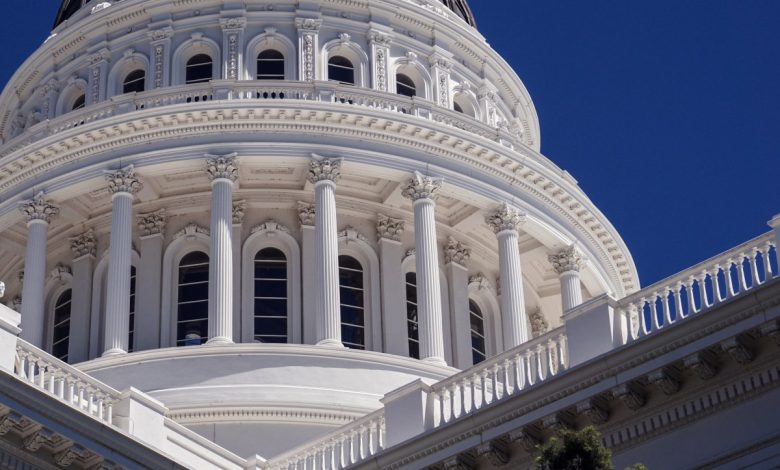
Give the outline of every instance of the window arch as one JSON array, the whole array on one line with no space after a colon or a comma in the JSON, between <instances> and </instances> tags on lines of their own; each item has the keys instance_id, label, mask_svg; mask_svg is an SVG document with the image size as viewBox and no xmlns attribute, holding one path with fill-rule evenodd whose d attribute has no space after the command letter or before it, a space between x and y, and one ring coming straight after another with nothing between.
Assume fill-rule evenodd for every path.
<instances>
[{"instance_id":1,"label":"window arch","mask_svg":"<svg viewBox=\"0 0 780 470\"><path fill-rule=\"evenodd\" d=\"M125 76L123 80L122 87L122 93L143 92L145 89L145 70L140 69L136 69Z\"/></svg>"},{"instance_id":2,"label":"window arch","mask_svg":"<svg viewBox=\"0 0 780 470\"><path fill-rule=\"evenodd\" d=\"M288 259L280 249L270 247L259 250L254 258L254 308L253 337L254 341L264 343L288 343L288 316Z\"/></svg>"},{"instance_id":3,"label":"window arch","mask_svg":"<svg viewBox=\"0 0 780 470\"><path fill-rule=\"evenodd\" d=\"M335 56L328 59L328 80L340 82L340 84L355 85L355 68L352 61L342 56Z\"/></svg>"},{"instance_id":4,"label":"window arch","mask_svg":"<svg viewBox=\"0 0 780 470\"><path fill-rule=\"evenodd\" d=\"M249 41L246 48L245 57L250 58L247 62L246 67L246 78L251 80L260 79L261 72L260 61L262 54L266 60L265 54L270 55L274 52L281 56L282 62L277 62L277 69L274 74L275 75L281 74L282 78L265 78L269 80L296 80L296 75L297 61L295 60L297 52L297 46L288 38L284 35L279 33L274 28L267 28L265 32L255 37ZM278 69L278 64L281 64L281 70ZM262 75L268 75L265 71Z\"/></svg>"},{"instance_id":5,"label":"window arch","mask_svg":"<svg viewBox=\"0 0 780 470\"><path fill-rule=\"evenodd\" d=\"M396 94L412 97L416 96L417 92L417 88L415 82L408 76L399 72L396 76Z\"/></svg>"},{"instance_id":6,"label":"window arch","mask_svg":"<svg viewBox=\"0 0 780 470\"><path fill-rule=\"evenodd\" d=\"M201 251L192 251L181 258L178 265L176 339L176 346L182 346L199 345L204 343L208 340L209 256Z\"/></svg>"},{"instance_id":7,"label":"window arch","mask_svg":"<svg viewBox=\"0 0 780 470\"><path fill-rule=\"evenodd\" d=\"M73 77L69 81L69 82L62 91L57 99L56 108L56 115L61 115L76 110L84 108L86 104L86 96L87 84L85 80Z\"/></svg>"},{"instance_id":8,"label":"window arch","mask_svg":"<svg viewBox=\"0 0 780 470\"><path fill-rule=\"evenodd\" d=\"M282 53L274 49L267 49L257 54L256 73L255 78L258 80L285 80L285 58Z\"/></svg>"},{"instance_id":9,"label":"window arch","mask_svg":"<svg viewBox=\"0 0 780 470\"><path fill-rule=\"evenodd\" d=\"M208 82L213 79L213 58L207 54L197 54L187 60L185 67L185 84L195 84Z\"/></svg>"},{"instance_id":10,"label":"window arch","mask_svg":"<svg viewBox=\"0 0 780 470\"><path fill-rule=\"evenodd\" d=\"M395 59L395 73L394 77L396 90L397 94L411 97L415 96L424 99L431 99L431 91L432 78L426 67L421 64L414 53L408 53L403 57Z\"/></svg>"},{"instance_id":11,"label":"window arch","mask_svg":"<svg viewBox=\"0 0 780 470\"><path fill-rule=\"evenodd\" d=\"M406 304L407 320L407 332L409 356L416 359L420 359L419 342L419 323L417 299L417 281L415 272L408 272L405 276Z\"/></svg>"},{"instance_id":12,"label":"window arch","mask_svg":"<svg viewBox=\"0 0 780 470\"><path fill-rule=\"evenodd\" d=\"M471 344L473 364L476 364L485 360L487 355L486 342L485 318L481 308L474 300L469 299L470 328L471 340Z\"/></svg>"},{"instance_id":13,"label":"window arch","mask_svg":"<svg viewBox=\"0 0 780 470\"><path fill-rule=\"evenodd\" d=\"M341 255L339 259L339 271L341 326L342 341L345 346L356 349L366 349L366 325L364 272L363 267L359 261L351 256Z\"/></svg>"},{"instance_id":14,"label":"window arch","mask_svg":"<svg viewBox=\"0 0 780 470\"><path fill-rule=\"evenodd\" d=\"M459 112L474 118L478 118L478 104L476 99L471 92L456 91L453 97L453 109L457 112Z\"/></svg>"},{"instance_id":15,"label":"window arch","mask_svg":"<svg viewBox=\"0 0 780 470\"><path fill-rule=\"evenodd\" d=\"M52 342L51 352L54 357L66 362L68 361L69 353L70 328L71 316L72 289L69 288L60 294L54 304L53 313Z\"/></svg>"}]
</instances>

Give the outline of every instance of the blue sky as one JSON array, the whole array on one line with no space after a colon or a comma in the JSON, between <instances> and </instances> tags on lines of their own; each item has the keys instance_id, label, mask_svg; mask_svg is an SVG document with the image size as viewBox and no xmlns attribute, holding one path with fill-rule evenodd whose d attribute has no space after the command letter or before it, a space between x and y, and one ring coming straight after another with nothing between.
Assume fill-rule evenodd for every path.
<instances>
[{"instance_id":1,"label":"blue sky","mask_svg":"<svg viewBox=\"0 0 780 470\"><path fill-rule=\"evenodd\" d=\"M515 0L471 0L480 31L515 69L530 91L540 117L543 153L576 177L581 186L618 229L633 254L644 286L769 230L765 222L780 211L780 99L780 1L774 0L589 0L520 1ZM8 45L0 59L0 83L5 83L16 68L48 35L59 2L54 0L5 0L6 9L0 30L0 43Z\"/></svg>"}]
</instances>

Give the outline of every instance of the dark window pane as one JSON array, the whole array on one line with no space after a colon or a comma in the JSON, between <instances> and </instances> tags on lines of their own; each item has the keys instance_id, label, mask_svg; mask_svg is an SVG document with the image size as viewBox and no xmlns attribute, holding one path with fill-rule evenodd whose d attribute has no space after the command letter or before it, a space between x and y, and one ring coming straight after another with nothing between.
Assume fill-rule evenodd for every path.
<instances>
[{"instance_id":1,"label":"dark window pane","mask_svg":"<svg viewBox=\"0 0 780 470\"><path fill-rule=\"evenodd\" d=\"M181 304L178 307L178 321L189 321L194 320L207 319L208 315L208 300L203 300L203 301L191 303Z\"/></svg>"},{"instance_id":2,"label":"dark window pane","mask_svg":"<svg viewBox=\"0 0 780 470\"><path fill-rule=\"evenodd\" d=\"M257 64L257 80L284 80L284 70L285 66L284 61L284 56L279 52L275 50L265 50L258 55Z\"/></svg>"},{"instance_id":3,"label":"dark window pane","mask_svg":"<svg viewBox=\"0 0 780 470\"><path fill-rule=\"evenodd\" d=\"M358 308L342 306L341 309L341 319L342 323L346 324L362 326L364 325L364 311Z\"/></svg>"},{"instance_id":4,"label":"dark window pane","mask_svg":"<svg viewBox=\"0 0 780 470\"><path fill-rule=\"evenodd\" d=\"M254 302L254 308L255 316L287 316L287 299L256 299Z\"/></svg>"},{"instance_id":5,"label":"dark window pane","mask_svg":"<svg viewBox=\"0 0 780 470\"><path fill-rule=\"evenodd\" d=\"M198 345L206 342L208 331L208 324L207 320L201 320L199 321L195 321L179 323L177 327L177 345L182 346Z\"/></svg>"},{"instance_id":6,"label":"dark window pane","mask_svg":"<svg viewBox=\"0 0 780 470\"><path fill-rule=\"evenodd\" d=\"M284 253L280 250L275 248L266 248L259 251L256 255L255 260L258 261L286 261L286 257Z\"/></svg>"},{"instance_id":7,"label":"dark window pane","mask_svg":"<svg viewBox=\"0 0 780 470\"><path fill-rule=\"evenodd\" d=\"M456 102L455 104L454 102L454 109L455 111L460 113L464 113L464 111L460 105Z\"/></svg>"},{"instance_id":8,"label":"dark window pane","mask_svg":"<svg viewBox=\"0 0 780 470\"><path fill-rule=\"evenodd\" d=\"M123 93L139 92L143 92L145 89L145 70L135 70L126 76L123 82Z\"/></svg>"},{"instance_id":9,"label":"dark window pane","mask_svg":"<svg viewBox=\"0 0 780 470\"><path fill-rule=\"evenodd\" d=\"M76 110L81 109L85 107L85 94L84 96L83 94L76 98L76 99L73 103L71 110Z\"/></svg>"},{"instance_id":10,"label":"dark window pane","mask_svg":"<svg viewBox=\"0 0 780 470\"><path fill-rule=\"evenodd\" d=\"M334 56L328 60L328 79L340 82L340 83L354 85L355 81L354 67L351 61L341 56Z\"/></svg>"},{"instance_id":11,"label":"dark window pane","mask_svg":"<svg viewBox=\"0 0 780 470\"><path fill-rule=\"evenodd\" d=\"M475 335L472 335L472 348L484 354L485 348L485 343L484 339Z\"/></svg>"},{"instance_id":12,"label":"dark window pane","mask_svg":"<svg viewBox=\"0 0 780 470\"><path fill-rule=\"evenodd\" d=\"M487 357L483 354L479 352L472 350L472 354L473 364L477 364L485 360L486 358Z\"/></svg>"},{"instance_id":13,"label":"dark window pane","mask_svg":"<svg viewBox=\"0 0 780 470\"><path fill-rule=\"evenodd\" d=\"M275 335L287 336L287 318L255 318L254 321L255 331L255 335L263 336L264 335Z\"/></svg>"},{"instance_id":14,"label":"dark window pane","mask_svg":"<svg viewBox=\"0 0 780 470\"><path fill-rule=\"evenodd\" d=\"M419 347L419 343L410 341L409 344L409 356L412 358L418 359L420 358Z\"/></svg>"},{"instance_id":15,"label":"dark window pane","mask_svg":"<svg viewBox=\"0 0 780 470\"><path fill-rule=\"evenodd\" d=\"M269 336L257 335L253 338L258 342L263 343L269 343L282 344L287 343L287 336Z\"/></svg>"},{"instance_id":16,"label":"dark window pane","mask_svg":"<svg viewBox=\"0 0 780 470\"><path fill-rule=\"evenodd\" d=\"M193 251L184 256L181 260L179 264L181 266L188 266L193 265L208 264L209 260L208 255L202 252L198 251Z\"/></svg>"},{"instance_id":17,"label":"dark window pane","mask_svg":"<svg viewBox=\"0 0 780 470\"><path fill-rule=\"evenodd\" d=\"M255 297L266 297L287 298L287 280L255 280Z\"/></svg>"},{"instance_id":18,"label":"dark window pane","mask_svg":"<svg viewBox=\"0 0 780 470\"><path fill-rule=\"evenodd\" d=\"M406 75L402 74L396 74L396 84L397 94L412 97L416 95L416 86L414 82L411 78Z\"/></svg>"},{"instance_id":19,"label":"dark window pane","mask_svg":"<svg viewBox=\"0 0 780 470\"><path fill-rule=\"evenodd\" d=\"M407 284L406 287L406 294L407 302L417 303L417 293L416 286Z\"/></svg>"},{"instance_id":20,"label":"dark window pane","mask_svg":"<svg viewBox=\"0 0 780 470\"><path fill-rule=\"evenodd\" d=\"M178 295L178 299L179 303L189 302L203 300L208 300L208 283L203 283L179 286Z\"/></svg>"},{"instance_id":21,"label":"dark window pane","mask_svg":"<svg viewBox=\"0 0 780 470\"><path fill-rule=\"evenodd\" d=\"M64 361L67 361L69 345L70 325L72 290L68 289L59 296L55 304L53 319L53 334L52 338L53 342L52 351L52 355Z\"/></svg>"},{"instance_id":22,"label":"dark window pane","mask_svg":"<svg viewBox=\"0 0 780 470\"><path fill-rule=\"evenodd\" d=\"M481 318L473 314L470 315L471 329L472 331L477 333L482 336L484 336L484 320Z\"/></svg>"},{"instance_id":23,"label":"dark window pane","mask_svg":"<svg viewBox=\"0 0 780 470\"><path fill-rule=\"evenodd\" d=\"M286 263L271 262L255 261L255 279L287 279L287 268Z\"/></svg>"},{"instance_id":24,"label":"dark window pane","mask_svg":"<svg viewBox=\"0 0 780 470\"><path fill-rule=\"evenodd\" d=\"M365 333L364 329L360 327L356 327L342 324L342 342L348 347L358 349L363 349L365 344Z\"/></svg>"},{"instance_id":25,"label":"dark window pane","mask_svg":"<svg viewBox=\"0 0 780 470\"><path fill-rule=\"evenodd\" d=\"M348 269L353 270L361 271L363 270L362 266L359 261L350 256L342 255L339 258L339 267Z\"/></svg>"},{"instance_id":26,"label":"dark window pane","mask_svg":"<svg viewBox=\"0 0 780 470\"><path fill-rule=\"evenodd\" d=\"M362 290L345 287L341 287L340 292L340 300L342 305L346 305L350 306L364 308L364 291Z\"/></svg>"},{"instance_id":27,"label":"dark window pane","mask_svg":"<svg viewBox=\"0 0 780 470\"><path fill-rule=\"evenodd\" d=\"M212 79L212 58L205 54L198 54L189 59L186 65L186 74L185 83L190 84L207 82Z\"/></svg>"},{"instance_id":28,"label":"dark window pane","mask_svg":"<svg viewBox=\"0 0 780 470\"><path fill-rule=\"evenodd\" d=\"M410 340L419 341L419 326L417 322L409 321L407 322L408 330L408 337Z\"/></svg>"}]
</instances>

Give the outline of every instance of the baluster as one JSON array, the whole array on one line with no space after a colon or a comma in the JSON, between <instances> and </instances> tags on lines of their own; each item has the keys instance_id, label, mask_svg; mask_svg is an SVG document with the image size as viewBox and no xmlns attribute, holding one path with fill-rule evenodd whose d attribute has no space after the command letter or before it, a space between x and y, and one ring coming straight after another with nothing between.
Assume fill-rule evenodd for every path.
<instances>
[{"instance_id":1,"label":"baluster","mask_svg":"<svg viewBox=\"0 0 780 470\"><path fill-rule=\"evenodd\" d=\"M380 419L379 424L379 448L380 450L384 450L386 445L386 435L385 437L386 427L385 418L383 415Z\"/></svg>"},{"instance_id":2,"label":"baluster","mask_svg":"<svg viewBox=\"0 0 780 470\"><path fill-rule=\"evenodd\" d=\"M548 376L548 373L546 357L544 349L544 345L540 344L536 346L536 361L538 370L538 374L540 378L540 382L546 380Z\"/></svg>"},{"instance_id":3,"label":"baluster","mask_svg":"<svg viewBox=\"0 0 780 470\"><path fill-rule=\"evenodd\" d=\"M65 376L61 373L59 373L58 376L58 390L57 395L60 400L65 401L66 399L66 380Z\"/></svg>"},{"instance_id":4,"label":"baluster","mask_svg":"<svg viewBox=\"0 0 780 470\"><path fill-rule=\"evenodd\" d=\"M669 300L670 294L672 297L672 301L675 302L674 295L674 289L671 287L666 287L662 299L662 304L664 316L664 320L667 325L670 325L675 322L672 316L671 306Z\"/></svg>"},{"instance_id":5,"label":"baluster","mask_svg":"<svg viewBox=\"0 0 780 470\"><path fill-rule=\"evenodd\" d=\"M488 398L489 400L489 389L488 372L485 368L480 373L482 389L481 402L481 407L483 407L489 403Z\"/></svg>"},{"instance_id":6,"label":"baluster","mask_svg":"<svg viewBox=\"0 0 780 470\"><path fill-rule=\"evenodd\" d=\"M551 338L547 340L546 349L546 355L545 359L548 365L548 369L551 376L555 376L559 371L557 360L557 354L558 356L557 347L555 341Z\"/></svg>"},{"instance_id":7,"label":"baluster","mask_svg":"<svg viewBox=\"0 0 780 470\"><path fill-rule=\"evenodd\" d=\"M48 368L48 364L42 361L39 361L38 366L38 385L41 389L46 390L46 369Z\"/></svg>"},{"instance_id":8,"label":"baluster","mask_svg":"<svg viewBox=\"0 0 780 470\"><path fill-rule=\"evenodd\" d=\"M694 291L693 287L695 278L692 276L690 276L686 284L687 293L689 308L688 315L695 314L693 313L698 313L696 306Z\"/></svg>"},{"instance_id":9,"label":"baluster","mask_svg":"<svg viewBox=\"0 0 780 470\"><path fill-rule=\"evenodd\" d=\"M700 307L700 311L711 306L707 295L706 282L707 271L705 269L699 276L699 278L697 278L699 285Z\"/></svg>"},{"instance_id":10,"label":"baluster","mask_svg":"<svg viewBox=\"0 0 780 470\"><path fill-rule=\"evenodd\" d=\"M737 293L732 277L732 266L735 262L731 259L727 259L724 274L726 282L726 294L725 298L729 298L735 296Z\"/></svg>"},{"instance_id":11,"label":"baluster","mask_svg":"<svg viewBox=\"0 0 780 470\"><path fill-rule=\"evenodd\" d=\"M768 241L761 249L761 253L763 256L764 272L765 276L764 278L764 282L771 280L773 276L772 273L770 253L771 245Z\"/></svg>"},{"instance_id":12,"label":"baluster","mask_svg":"<svg viewBox=\"0 0 780 470\"><path fill-rule=\"evenodd\" d=\"M682 296L683 284L679 281L676 286L672 290L673 300L675 307L675 318L672 322L680 320L684 317L684 312Z\"/></svg>"},{"instance_id":13,"label":"baluster","mask_svg":"<svg viewBox=\"0 0 780 470\"><path fill-rule=\"evenodd\" d=\"M359 451L358 447L360 443L356 441L356 437L358 432L357 430L352 430L350 434L350 443L348 459L348 465L352 465L352 464L356 463L356 455Z\"/></svg>"},{"instance_id":14,"label":"baluster","mask_svg":"<svg viewBox=\"0 0 780 470\"><path fill-rule=\"evenodd\" d=\"M522 358L519 354L514 354L511 359L512 366L513 380L513 388L515 393L520 391L524 386L524 370L522 364Z\"/></svg>"},{"instance_id":15,"label":"baluster","mask_svg":"<svg viewBox=\"0 0 780 470\"><path fill-rule=\"evenodd\" d=\"M651 296L649 302L651 318L651 324L655 332L663 327L663 326L659 320L658 316L657 307L657 302L660 295L658 292L654 292Z\"/></svg>"},{"instance_id":16,"label":"baluster","mask_svg":"<svg viewBox=\"0 0 780 470\"><path fill-rule=\"evenodd\" d=\"M467 401L467 379L464 378L459 385L460 393L460 400L459 413L461 417L467 413L467 409L466 405Z\"/></svg>"},{"instance_id":17,"label":"baluster","mask_svg":"<svg viewBox=\"0 0 780 470\"><path fill-rule=\"evenodd\" d=\"M457 418L461 416L458 412L460 407L457 401L458 397L459 397L458 384L453 382L450 386L450 392L449 394L451 398L451 415L453 418Z\"/></svg>"},{"instance_id":18,"label":"baluster","mask_svg":"<svg viewBox=\"0 0 780 470\"><path fill-rule=\"evenodd\" d=\"M717 263L710 274L710 278L712 283L713 297L713 305L717 304L723 301L724 299L721 295L721 291L718 277L721 266Z\"/></svg>"},{"instance_id":19,"label":"baluster","mask_svg":"<svg viewBox=\"0 0 780 470\"><path fill-rule=\"evenodd\" d=\"M491 379L492 387L491 399L491 403L493 403L499 399L499 384L497 375L498 369L497 365L494 365L490 370Z\"/></svg>"},{"instance_id":20,"label":"baluster","mask_svg":"<svg viewBox=\"0 0 780 470\"><path fill-rule=\"evenodd\" d=\"M57 374L53 367L54 366L49 365L47 369L48 377L48 390L49 394L56 396L56 382Z\"/></svg>"},{"instance_id":21,"label":"baluster","mask_svg":"<svg viewBox=\"0 0 780 470\"><path fill-rule=\"evenodd\" d=\"M472 412L478 409L477 396L477 386L478 374L473 374L470 378L469 382L470 384L471 399L470 406L470 411Z\"/></svg>"},{"instance_id":22,"label":"baluster","mask_svg":"<svg viewBox=\"0 0 780 470\"><path fill-rule=\"evenodd\" d=\"M438 425L446 423L445 406L445 392L443 388L436 394L439 400L439 420Z\"/></svg>"},{"instance_id":23,"label":"baluster","mask_svg":"<svg viewBox=\"0 0 780 470\"><path fill-rule=\"evenodd\" d=\"M747 281L744 267L744 263L746 255L744 253L740 253L738 257L738 261L737 265L738 271L738 277L740 285L740 293L746 292L749 288L747 284Z\"/></svg>"},{"instance_id":24,"label":"baluster","mask_svg":"<svg viewBox=\"0 0 780 470\"><path fill-rule=\"evenodd\" d=\"M749 258L751 270L752 284L751 282L752 287L759 286L757 285L761 284L757 262L757 258L762 255L754 248L750 250Z\"/></svg>"},{"instance_id":25,"label":"baluster","mask_svg":"<svg viewBox=\"0 0 780 470\"><path fill-rule=\"evenodd\" d=\"M651 332L647 324L645 316L645 305L647 301L645 297L641 297L639 302L637 308L639 327L640 336L642 337L647 336Z\"/></svg>"},{"instance_id":26,"label":"baluster","mask_svg":"<svg viewBox=\"0 0 780 470\"><path fill-rule=\"evenodd\" d=\"M34 383L35 371L36 362L37 362L32 356L28 356L27 359L28 376L27 379L29 382Z\"/></svg>"},{"instance_id":27,"label":"baluster","mask_svg":"<svg viewBox=\"0 0 780 470\"><path fill-rule=\"evenodd\" d=\"M532 353L529 349L523 352L524 365L526 372L526 376L528 387L532 386L536 384L536 377L534 376L534 372L535 368L533 366L532 357Z\"/></svg>"},{"instance_id":28,"label":"baluster","mask_svg":"<svg viewBox=\"0 0 780 470\"><path fill-rule=\"evenodd\" d=\"M95 392L93 389L89 389L88 392L87 408L87 412L92 415L94 412L94 406Z\"/></svg>"},{"instance_id":29,"label":"baluster","mask_svg":"<svg viewBox=\"0 0 780 470\"><path fill-rule=\"evenodd\" d=\"M367 456L366 451L367 444L366 433L366 429L365 425L361 425L359 428L360 451L359 455L360 461L364 460Z\"/></svg>"},{"instance_id":30,"label":"baluster","mask_svg":"<svg viewBox=\"0 0 780 470\"><path fill-rule=\"evenodd\" d=\"M509 396L513 394L514 390L512 386L512 380L510 375L511 373L511 362L509 359L505 359L502 364L503 374L504 392L504 396Z\"/></svg>"}]
</instances>

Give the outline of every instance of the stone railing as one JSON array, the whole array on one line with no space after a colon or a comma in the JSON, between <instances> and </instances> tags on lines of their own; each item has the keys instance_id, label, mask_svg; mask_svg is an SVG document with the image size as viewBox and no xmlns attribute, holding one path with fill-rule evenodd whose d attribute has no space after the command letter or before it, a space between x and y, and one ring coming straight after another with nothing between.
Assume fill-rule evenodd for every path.
<instances>
[{"instance_id":1,"label":"stone railing","mask_svg":"<svg viewBox=\"0 0 780 470\"><path fill-rule=\"evenodd\" d=\"M777 252L774 232L769 232L723 253L691 267L675 275L653 284L618 301L619 334L624 345L667 327L692 315L704 312L720 303L749 291L779 276Z\"/></svg>"},{"instance_id":2,"label":"stone railing","mask_svg":"<svg viewBox=\"0 0 780 470\"><path fill-rule=\"evenodd\" d=\"M333 470L342 469L361 462L374 456L385 448L385 418L384 409L380 409L348 424L322 437L286 452L265 463L261 468L268 470L326 469Z\"/></svg>"},{"instance_id":3,"label":"stone railing","mask_svg":"<svg viewBox=\"0 0 780 470\"><path fill-rule=\"evenodd\" d=\"M109 425L112 424L113 405L120 399L121 394L117 391L58 359L33 346L19 338L17 342L14 372L16 376L57 399Z\"/></svg>"},{"instance_id":4,"label":"stone railing","mask_svg":"<svg viewBox=\"0 0 780 470\"><path fill-rule=\"evenodd\" d=\"M524 390L564 371L568 366L568 357L566 347L566 330L562 326L510 350L489 359L475 366L430 386L434 404L432 427L437 427L455 420L491 404L517 394Z\"/></svg>"},{"instance_id":5,"label":"stone railing","mask_svg":"<svg viewBox=\"0 0 780 470\"><path fill-rule=\"evenodd\" d=\"M410 98L400 95L326 81L307 82L285 81L232 81L216 80L205 84L186 85L166 87L140 93L132 93L115 96L109 99L31 126L20 135L9 140L0 150L0 157L8 155L19 149L48 136L128 112L187 103L206 102L216 100L293 100L325 102L397 112L426 119L472 133L510 147L522 145L521 135L510 133L507 129L491 127L475 118L439 106L432 102L416 97Z\"/></svg>"}]
</instances>

